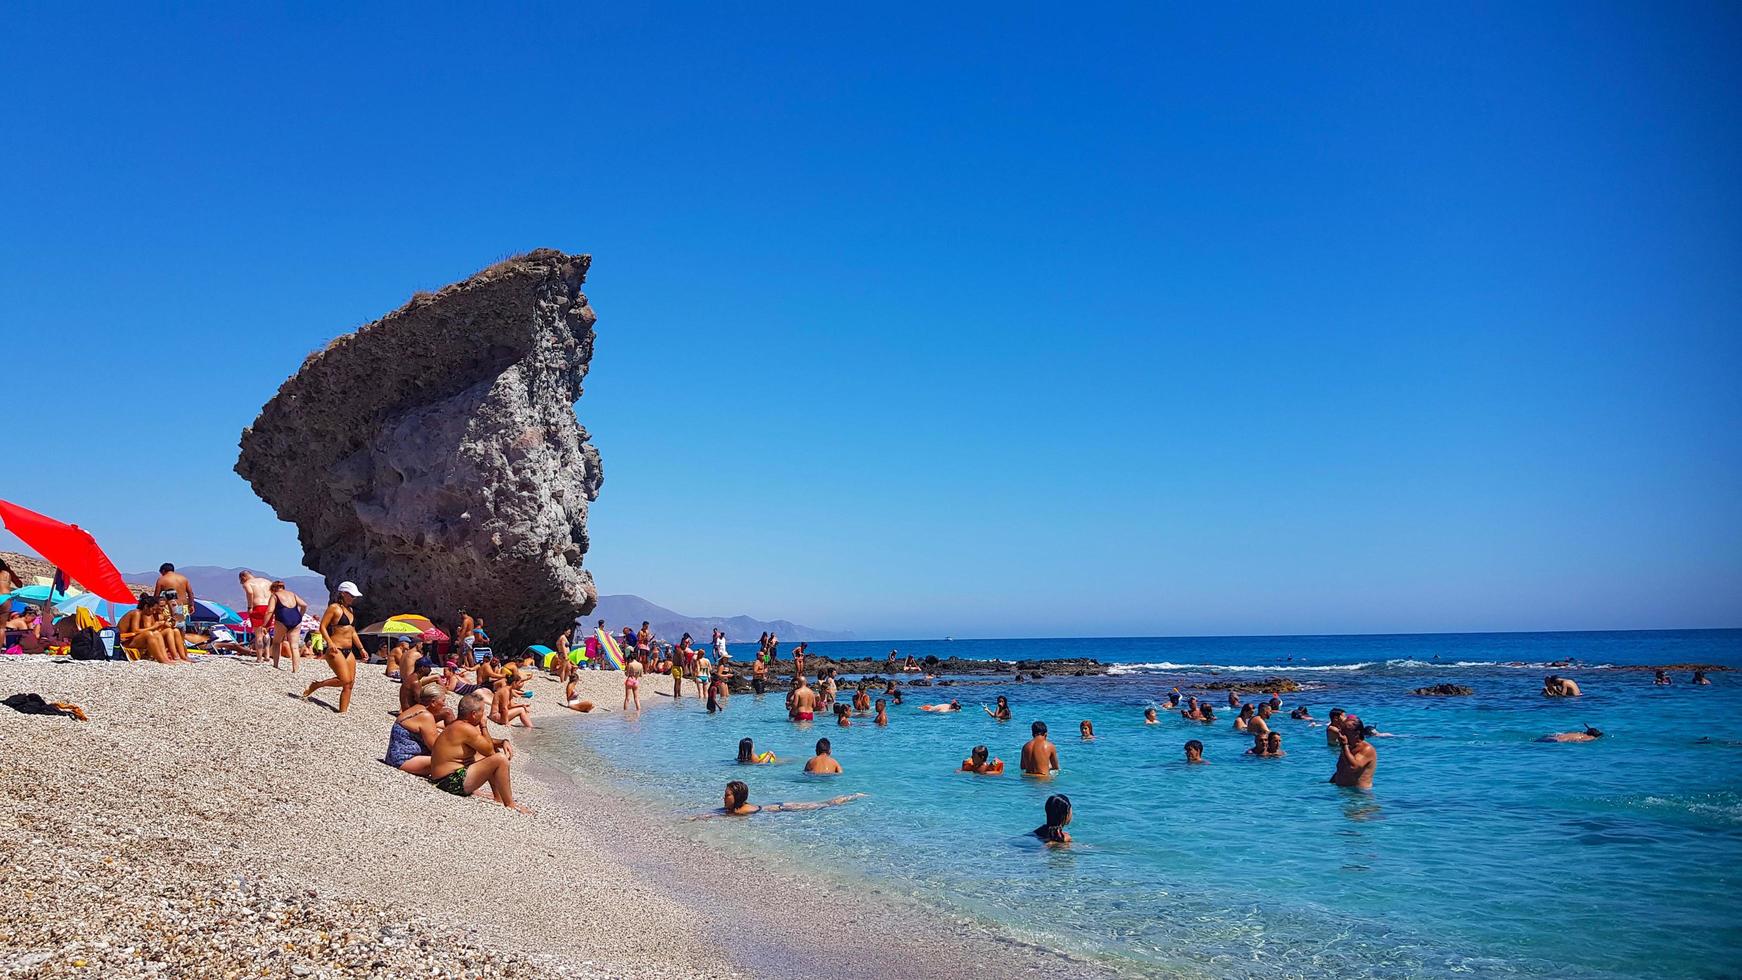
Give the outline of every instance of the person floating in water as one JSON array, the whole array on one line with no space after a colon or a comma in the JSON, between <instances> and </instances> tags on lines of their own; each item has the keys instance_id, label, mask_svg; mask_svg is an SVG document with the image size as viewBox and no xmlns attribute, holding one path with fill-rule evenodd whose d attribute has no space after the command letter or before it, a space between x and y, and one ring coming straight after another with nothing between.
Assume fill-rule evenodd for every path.
<instances>
[{"instance_id":1,"label":"person floating in water","mask_svg":"<svg viewBox=\"0 0 1742 980\"><path fill-rule=\"evenodd\" d=\"M1691 683L1698 686L1709 686L1711 682L1704 670L1694 670Z\"/></svg>"},{"instance_id":2,"label":"person floating in water","mask_svg":"<svg viewBox=\"0 0 1742 980\"><path fill-rule=\"evenodd\" d=\"M887 705L887 701L882 698L878 698L875 703L875 711L874 724L878 726L888 726Z\"/></svg>"},{"instance_id":3,"label":"person floating in water","mask_svg":"<svg viewBox=\"0 0 1742 980\"><path fill-rule=\"evenodd\" d=\"M1072 838L1064 828L1073 820L1072 806L1069 797L1063 794L1054 794L1045 801L1046 824L1033 830L1033 835L1050 846L1070 844Z\"/></svg>"},{"instance_id":4,"label":"person floating in water","mask_svg":"<svg viewBox=\"0 0 1742 980\"><path fill-rule=\"evenodd\" d=\"M1356 715L1346 714L1340 725L1329 726L1338 742L1340 750L1336 768L1329 781L1340 787L1364 789L1371 789L1377 761L1377 750L1365 740L1362 724Z\"/></svg>"},{"instance_id":5,"label":"person floating in water","mask_svg":"<svg viewBox=\"0 0 1742 980\"><path fill-rule=\"evenodd\" d=\"M1291 720L1305 720L1309 721L1313 719L1307 706L1301 706L1291 711L1290 716Z\"/></svg>"},{"instance_id":6,"label":"person floating in water","mask_svg":"<svg viewBox=\"0 0 1742 980\"><path fill-rule=\"evenodd\" d=\"M1032 739L1023 746L1020 759L1021 767L1025 775L1047 777L1061 768L1056 748L1047 737L1047 727L1044 722L1036 721L1031 726Z\"/></svg>"},{"instance_id":7,"label":"person floating in water","mask_svg":"<svg viewBox=\"0 0 1742 980\"><path fill-rule=\"evenodd\" d=\"M1656 669L1653 684L1659 686L1669 686L1674 682L1665 669Z\"/></svg>"},{"instance_id":8,"label":"person floating in water","mask_svg":"<svg viewBox=\"0 0 1742 980\"><path fill-rule=\"evenodd\" d=\"M1176 686L1169 694L1165 707L1170 710L1178 709L1181 701L1181 693Z\"/></svg>"},{"instance_id":9,"label":"person floating in water","mask_svg":"<svg viewBox=\"0 0 1742 980\"><path fill-rule=\"evenodd\" d=\"M1204 747L1201 741L1194 739L1186 742L1184 747L1185 761L1189 764L1201 764L1205 762L1203 755Z\"/></svg>"},{"instance_id":10,"label":"person floating in water","mask_svg":"<svg viewBox=\"0 0 1742 980\"><path fill-rule=\"evenodd\" d=\"M1579 742L1593 741L1602 737L1604 733L1600 730L1587 725L1583 731L1575 731L1552 733L1541 736L1535 741L1543 743Z\"/></svg>"},{"instance_id":11,"label":"person floating in water","mask_svg":"<svg viewBox=\"0 0 1742 980\"><path fill-rule=\"evenodd\" d=\"M1326 745L1335 748L1341 744L1336 734L1335 730L1340 727L1346 715L1345 709L1340 708L1334 708L1330 710L1326 731Z\"/></svg>"},{"instance_id":12,"label":"person floating in water","mask_svg":"<svg viewBox=\"0 0 1742 980\"><path fill-rule=\"evenodd\" d=\"M1247 704L1240 708L1240 712L1232 724L1233 730L1246 733L1255 714L1255 709L1253 705Z\"/></svg>"},{"instance_id":13,"label":"person floating in water","mask_svg":"<svg viewBox=\"0 0 1742 980\"><path fill-rule=\"evenodd\" d=\"M996 709L982 705L984 711L995 720L1008 721L1012 719L1012 712L1006 696L1000 695L996 699Z\"/></svg>"},{"instance_id":14,"label":"person floating in water","mask_svg":"<svg viewBox=\"0 0 1742 980\"><path fill-rule=\"evenodd\" d=\"M807 761L804 767L804 771L809 774L830 775L839 774L843 771L841 766L832 755L832 746L830 740L826 738L821 738L816 743L814 757Z\"/></svg>"},{"instance_id":15,"label":"person floating in water","mask_svg":"<svg viewBox=\"0 0 1742 980\"><path fill-rule=\"evenodd\" d=\"M1578 685L1572 680L1554 675L1550 675L1545 678L1542 691L1544 697L1580 697L1582 693Z\"/></svg>"},{"instance_id":16,"label":"person floating in water","mask_svg":"<svg viewBox=\"0 0 1742 980\"><path fill-rule=\"evenodd\" d=\"M1236 692L1229 689L1227 696L1227 706L1230 710L1239 709L1241 706L1241 702Z\"/></svg>"},{"instance_id":17,"label":"person floating in water","mask_svg":"<svg viewBox=\"0 0 1742 980\"><path fill-rule=\"evenodd\" d=\"M699 816L703 818L729 816L746 816L757 813L768 813L815 810L842 805L853 800L862 798L867 794L857 793L835 797L828 800L815 802L790 802L776 803L760 806L749 803L749 787L742 781L734 780L726 784L722 808Z\"/></svg>"},{"instance_id":18,"label":"person floating in water","mask_svg":"<svg viewBox=\"0 0 1742 980\"><path fill-rule=\"evenodd\" d=\"M1205 723L1212 723L1216 721L1213 707L1207 703L1201 703L1198 707L1200 716L1199 720Z\"/></svg>"},{"instance_id":19,"label":"person floating in water","mask_svg":"<svg viewBox=\"0 0 1742 980\"><path fill-rule=\"evenodd\" d=\"M1095 734L1091 720L1084 720L1080 722L1080 733L1082 740L1086 741L1095 740Z\"/></svg>"},{"instance_id":20,"label":"person floating in water","mask_svg":"<svg viewBox=\"0 0 1742 980\"><path fill-rule=\"evenodd\" d=\"M983 745L976 745L971 751L970 758L963 761L960 771L984 775L998 775L1004 772L1004 764L1001 759L990 758L987 746Z\"/></svg>"},{"instance_id":21,"label":"person floating in water","mask_svg":"<svg viewBox=\"0 0 1742 980\"><path fill-rule=\"evenodd\" d=\"M796 674L793 689L788 698L790 720L797 722L806 722L814 719L814 713L818 698L817 693L809 687L808 683L802 674Z\"/></svg>"},{"instance_id":22,"label":"person floating in water","mask_svg":"<svg viewBox=\"0 0 1742 980\"><path fill-rule=\"evenodd\" d=\"M952 699L950 702L920 706L920 710L930 712L948 712L959 711L961 707L958 700Z\"/></svg>"},{"instance_id":23,"label":"person floating in water","mask_svg":"<svg viewBox=\"0 0 1742 980\"><path fill-rule=\"evenodd\" d=\"M1157 712L1155 708L1151 707L1145 709L1143 717L1145 724L1150 725L1158 724Z\"/></svg>"},{"instance_id":24,"label":"person floating in water","mask_svg":"<svg viewBox=\"0 0 1742 980\"><path fill-rule=\"evenodd\" d=\"M738 747L737 764L743 765L770 764L778 761L775 753L768 751L757 753L754 748L753 739L746 737L741 739Z\"/></svg>"},{"instance_id":25,"label":"person floating in water","mask_svg":"<svg viewBox=\"0 0 1742 980\"><path fill-rule=\"evenodd\" d=\"M836 717L838 727L851 727L850 706L845 703L836 703L833 707L834 713Z\"/></svg>"},{"instance_id":26,"label":"person floating in water","mask_svg":"<svg viewBox=\"0 0 1742 980\"><path fill-rule=\"evenodd\" d=\"M1187 706L1179 712L1181 717L1187 720L1197 721L1201 721L1203 717L1198 700L1195 696L1190 698L1186 702Z\"/></svg>"}]
</instances>

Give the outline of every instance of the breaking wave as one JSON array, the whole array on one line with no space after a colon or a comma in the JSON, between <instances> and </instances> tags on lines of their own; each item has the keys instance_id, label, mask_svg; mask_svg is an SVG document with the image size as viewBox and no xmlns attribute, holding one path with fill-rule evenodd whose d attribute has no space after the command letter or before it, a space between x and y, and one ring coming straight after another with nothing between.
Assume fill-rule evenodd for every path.
<instances>
[{"instance_id":1,"label":"breaking wave","mask_svg":"<svg viewBox=\"0 0 1742 980\"><path fill-rule=\"evenodd\" d=\"M1174 673L1254 673L1369 672L1459 669L1573 669L1566 665L1535 662L1455 661L1427 661L1407 658L1328 665L1316 665L1287 662L1258 665L1243 665L1161 662L1111 665L1109 674ZM1575 669L1595 669L1613 666L1608 664L1577 664Z\"/></svg>"}]
</instances>

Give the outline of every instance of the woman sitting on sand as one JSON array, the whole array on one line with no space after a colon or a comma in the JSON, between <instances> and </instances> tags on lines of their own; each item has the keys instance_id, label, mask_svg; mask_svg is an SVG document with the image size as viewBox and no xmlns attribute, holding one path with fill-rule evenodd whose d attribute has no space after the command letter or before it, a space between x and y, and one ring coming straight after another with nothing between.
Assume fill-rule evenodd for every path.
<instances>
[{"instance_id":1,"label":"woman sitting on sand","mask_svg":"<svg viewBox=\"0 0 1742 980\"><path fill-rule=\"evenodd\" d=\"M699 816L705 818L728 816L746 816L757 813L767 813L814 810L841 805L867 795L860 793L838 796L825 801L813 802L792 802L776 803L760 806L749 803L749 787L742 781L734 780L726 784L722 808Z\"/></svg>"},{"instance_id":2,"label":"woman sitting on sand","mask_svg":"<svg viewBox=\"0 0 1742 980\"><path fill-rule=\"evenodd\" d=\"M1045 801L1046 823L1031 833L1049 846L1070 844L1071 835L1064 829L1071 821L1073 816L1071 802L1068 796L1061 794L1054 794Z\"/></svg>"},{"instance_id":3,"label":"woman sitting on sand","mask_svg":"<svg viewBox=\"0 0 1742 980\"><path fill-rule=\"evenodd\" d=\"M969 759L964 760L959 771L985 775L995 775L1002 774L1004 770L1004 764L1001 759L990 758L987 746L983 745L978 745L973 748Z\"/></svg>"},{"instance_id":4,"label":"woman sitting on sand","mask_svg":"<svg viewBox=\"0 0 1742 980\"><path fill-rule=\"evenodd\" d=\"M770 764L778 761L776 754L771 751L767 751L759 753L755 751L752 738L747 737L740 739L736 764L745 765Z\"/></svg>"},{"instance_id":5,"label":"woman sitting on sand","mask_svg":"<svg viewBox=\"0 0 1742 980\"><path fill-rule=\"evenodd\" d=\"M444 723L446 690L439 684L431 682L420 687L417 702L400 712L390 730L385 762L403 771L419 776L427 776L431 761L430 750L441 733Z\"/></svg>"},{"instance_id":6,"label":"woman sitting on sand","mask_svg":"<svg viewBox=\"0 0 1742 980\"><path fill-rule=\"evenodd\" d=\"M341 582L319 624L317 652L321 652L334 674L332 678L309 685L302 694L303 700L308 700L316 690L327 687L340 687L339 713L346 712L351 701L357 661L367 656L354 625L355 615L352 609L355 600L362 596L354 582Z\"/></svg>"}]
</instances>

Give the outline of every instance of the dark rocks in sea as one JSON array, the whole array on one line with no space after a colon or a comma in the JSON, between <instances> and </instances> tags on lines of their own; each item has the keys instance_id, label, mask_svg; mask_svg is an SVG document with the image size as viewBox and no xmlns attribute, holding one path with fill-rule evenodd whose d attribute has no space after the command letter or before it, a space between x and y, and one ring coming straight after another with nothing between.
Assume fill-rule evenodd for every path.
<instances>
[{"instance_id":1,"label":"dark rocks in sea","mask_svg":"<svg viewBox=\"0 0 1742 980\"><path fill-rule=\"evenodd\" d=\"M1411 693L1416 696L1433 697L1453 697L1472 696L1475 692L1471 688L1455 684L1445 683L1414 689Z\"/></svg>"},{"instance_id":2,"label":"dark rocks in sea","mask_svg":"<svg viewBox=\"0 0 1742 980\"><path fill-rule=\"evenodd\" d=\"M1288 677L1278 676L1261 680L1249 681L1234 680L1230 681L1213 681L1201 685L1204 690L1225 690L1243 693L1295 692L1301 689L1299 684Z\"/></svg>"},{"instance_id":3,"label":"dark rocks in sea","mask_svg":"<svg viewBox=\"0 0 1742 980\"><path fill-rule=\"evenodd\" d=\"M1662 665L1619 665L1607 668L1616 671L1627 671L1636 672L1661 670L1665 671L1690 672L1694 671L1711 672L1725 672L1734 669L1728 666L1715 664L1678 663Z\"/></svg>"},{"instance_id":4,"label":"dark rocks in sea","mask_svg":"<svg viewBox=\"0 0 1742 980\"><path fill-rule=\"evenodd\" d=\"M361 615L371 619L412 611L445 620L462 608L486 616L498 651L516 651L550 636L593 608L597 592L582 560L588 548L586 513L602 482L601 459L574 415L593 349L595 316L581 290L591 258L543 248L497 264L435 293L419 293L400 309L337 339L307 358L244 432L236 469L281 518L297 525L306 565L324 574L328 587L353 579L362 590Z\"/></svg>"},{"instance_id":5,"label":"dark rocks in sea","mask_svg":"<svg viewBox=\"0 0 1742 980\"><path fill-rule=\"evenodd\" d=\"M1108 672L1108 666L1090 658L1076 658L1060 660L1029 660L1013 661L926 657L923 661L923 672L903 672L897 667L892 669L886 659L873 658L837 660L811 654L806 661L806 675L813 678L820 667L832 667L842 674L888 677L904 682L909 678L919 678L924 674L965 676L1027 674L1038 680L1047 675L1086 676L1102 675ZM779 660L772 666L775 672L789 676L792 670L791 660Z\"/></svg>"}]
</instances>

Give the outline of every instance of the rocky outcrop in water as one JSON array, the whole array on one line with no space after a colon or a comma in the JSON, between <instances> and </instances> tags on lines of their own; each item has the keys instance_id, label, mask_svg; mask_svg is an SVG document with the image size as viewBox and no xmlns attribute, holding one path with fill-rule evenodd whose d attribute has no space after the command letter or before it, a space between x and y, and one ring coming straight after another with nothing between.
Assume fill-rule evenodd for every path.
<instances>
[{"instance_id":1,"label":"rocky outcrop in water","mask_svg":"<svg viewBox=\"0 0 1742 980\"><path fill-rule=\"evenodd\" d=\"M460 608L486 616L498 651L551 640L560 629L593 609L597 591L582 564L588 545L585 516L603 481L600 459L574 414L593 349L595 316L581 290L591 258L544 249L502 262L433 294L421 292L399 310L338 339L308 358L243 433L236 470L282 518L297 525L306 565L324 574L329 588L346 579L358 582L367 619L412 611L449 621Z\"/></svg>"},{"instance_id":2,"label":"rocky outcrop in water","mask_svg":"<svg viewBox=\"0 0 1742 980\"><path fill-rule=\"evenodd\" d=\"M1475 692L1467 686L1445 683L1415 689L1410 693L1416 696L1433 697L1451 697L1472 696Z\"/></svg>"},{"instance_id":3,"label":"rocky outcrop in water","mask_svg":"<svg viewBox=\"0 0 1742 980\"><path fill-rule=\"evenodd\" d=\"M1292 679L1280 675L1261 680L1245 681L1241 680L1227 681L1216 681L1203 684L1203 688L1209 690L1226 690L1244 693L1284 693L1300 691L1300 685Z\"/></svg>"}]
</instances>

